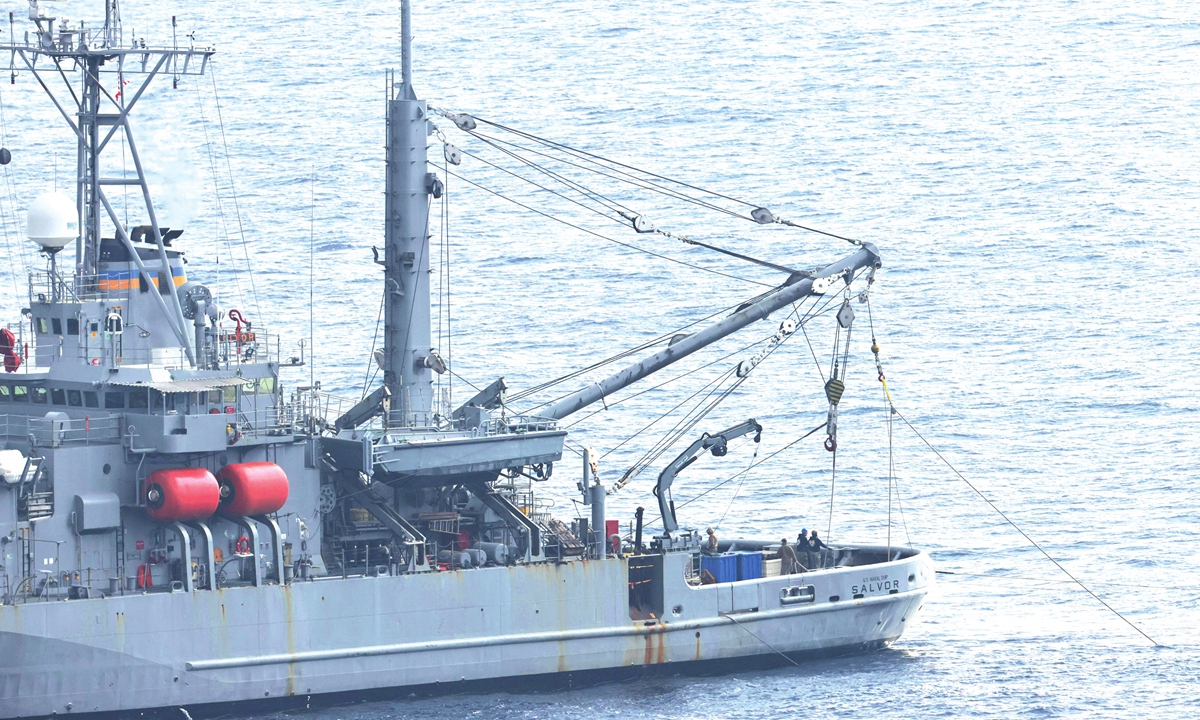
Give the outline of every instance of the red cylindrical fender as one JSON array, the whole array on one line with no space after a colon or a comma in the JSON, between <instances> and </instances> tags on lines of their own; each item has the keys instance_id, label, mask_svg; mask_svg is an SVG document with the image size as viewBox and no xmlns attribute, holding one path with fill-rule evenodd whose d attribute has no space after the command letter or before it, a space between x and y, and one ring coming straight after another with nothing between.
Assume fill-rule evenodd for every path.
<instances>
[{"instance_id":1,"label":"red cylindrical fender","mask_svg":"<svg viewBox=\"0 0 1200 720\"><path fill-rule=\"evenodd\" d=\"M289 493L289 481L283 469L274 463L266 462L231 463L222 468L217 476L220 487L220 512L224 515L237 517L268 514L278 511L286 503Z\"/></svg>"},{"instance_id":2,"label":"red cylindrical fender","mask_svg":"<svg viewBox=\"0 0 1200 720\"><path fill-rule=\"evenodd\" d=\"M149 475L143 485L142 496L148 514L156 520L168 522L200 520L211 516L217 509L220 498L220 490L216 478L205 468L181 468L158 470Z\"/></svg>"}]
</instances>

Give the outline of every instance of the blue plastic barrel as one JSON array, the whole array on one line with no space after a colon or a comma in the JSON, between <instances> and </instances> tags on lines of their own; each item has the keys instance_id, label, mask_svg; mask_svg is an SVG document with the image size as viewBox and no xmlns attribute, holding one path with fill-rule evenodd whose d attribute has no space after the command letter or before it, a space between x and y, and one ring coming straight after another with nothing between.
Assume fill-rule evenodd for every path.
<instances>
[{"instance_id":1,"label":"blue plastic barrel","mask_svg":"<svg viewBox=\"0 0 1200 720\"><path fill-rule=\"evenodd\" d=\"M737 580L747 580L758 579L762 577L762 560L763 556L761 552L743 552L737 554Z\"/></svg>"},{"instance_id":2,"label":"blue plastic barrel","mask_svg":"<svg viewBox=\"0 0 1200 720\"><path fill-rule=\"evenodd\" d=\"M729 553L715 555L701 555L701 572L708 571L718 583L734 582L738 579L737 554Z\"/></svg>"}]
</instances>

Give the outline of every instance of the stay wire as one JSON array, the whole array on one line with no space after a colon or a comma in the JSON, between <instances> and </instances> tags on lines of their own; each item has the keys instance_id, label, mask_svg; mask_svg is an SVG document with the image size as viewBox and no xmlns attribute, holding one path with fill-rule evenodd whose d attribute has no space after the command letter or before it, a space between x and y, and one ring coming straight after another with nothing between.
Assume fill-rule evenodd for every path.
<instances>
[{"instance_id":1,"label":"stay wire","mask_svg":"<svg viewBox=\"0 0 1200 720\"><path fill-rule=\"evenodd\" d=\"M599 161L644 175L746 206L756 208L755 204L639 168L572 147L560 142L550 140L485 119L474 116L476 120L511 133L534 141L547 146L557 148L571 153L576 156L603 167Z\"/></svg>"},{"instance_id":2,"label":"stay wire","mask_svg":"<svg viewBox=\"0 0 1200 720\"><path fill-rule=\"evenodd\" d=\"M644 179L609 166L613 165L635 171L644 175L757 209L756 204L693 185L581 150L572 147L559 142L546 139L478 117L472 116L478 121L531 140L544 146L561 150L600 167L617 172L639 181L647 182ZM705 207L759 224L753 217L740 214L682 193L675 193L654 185L638 185L645 189L649 189L666 194L672 194L676 197ZM862 241L821 230L780 218L775 218L776 223L833 238L843 240L857 246L862 246ZM597 160L610 164L605 165ZM474 135L473 131L466 131Z\"/></svg>"},{"instance_id":3,"label":"stay wire","mask_svg":"<svg viewBox=\"0 0 1200 720\"><path fill-rule=\"evenodd\" d=\"M474 132L468 132L473 136L485 142L491 141L495 143L500 143L525 150L573 167L645 190L731 216L736 218L753 221L753 218L729 210L720 206L686 194L657 185L647 180L601 165L597 165L621 174L615 175L597 170L593 167L589 167L573 163L560 157L540 152L514 143L506 142L500 139Z\"/></svg>"},{"instance_id":4,"label":"stay wire","mask_svg":"<svg viewBox=\"0 0 1200 720\"><path fill-rule=\"evenodd\" d=\"M753 284L765 287L774 287L773 285L736 276L683 261L628 243L606 236L532 207L481 185L451 171L449 174L475 187L536 214L568 226L585 233L642 253L697 270L717 275L744 283Z\"/></svg>"},{"instance_id":5,"label":"stay wire","mask_svg":"<svg viewBox=\"0 0 1200 720\"><path fill-rule=\"evenodd\" d=\"M630 210L618 203L582 185L520 156L487 140L480 138L486 144L505 154L530 168L542 173L584 196L606 207L609 212L604 212L557 191L551 189L537 182L464 149L463 153L485 164L568 201L620 224L626 224L619 218L609 213L617 213L618 209Z\"/></svg>"},{"instance_id":6,"label":"stay wire","mask_svg":"<svg viewBox=\"0 0 1200 720\"><path fill-rule=\"evenodd\" d=\"M217 111L221 136L230 184L231 195L233 200L237 219L239 232L244 252L247 270L257 313L259 317L263 317L249 252L235 184L223 120L223 115L220 104L215 75L215 66L210 65L209 73L212 82L215 105Z\"/></svg>"},{"instance_id":7,"label":"stay wire","mask_svg":"<svg viewBox=\"0 0 1200 720\"><path fill-rule=\"evenodd\" d=\"M1064 566L1056 560L1031 537L1013 521L1007 515L960 472L938 451L902 413L895 409L893 404L893 411L947 467L1025 539L1074 583L1084 590L1095 600L1158 648L1159 643L1115 609L1077 578Z\"/></svg>"},{"instance_id":8,"label":"stay wire","mask_svg":"<svg viewBox=\"0 0 1200 720\"><path fill-rule=\"evenodd\" d=\"M236 268L236 259L233 253L231 235L221 195L220 180L216 164L214 147L209 135L207 119L205 113L201 85L195 83L197 105L212 177L214 197L219 221L216 225L218 240L225 240L219 243L216 254L217 297L222 299L220 280L220 262L221 256L220 247L223 243L231 264L235 269L231 272L237 301L240 305L246 300Z\"/></svg>"}]
</instances>

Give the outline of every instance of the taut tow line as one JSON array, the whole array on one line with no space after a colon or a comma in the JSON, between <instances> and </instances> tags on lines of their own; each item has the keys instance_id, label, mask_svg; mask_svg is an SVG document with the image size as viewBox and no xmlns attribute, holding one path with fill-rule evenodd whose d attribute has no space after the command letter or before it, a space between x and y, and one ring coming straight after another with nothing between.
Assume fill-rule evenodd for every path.
<instances>
[{"instance_id":1,"label":"taut tow line","mask_svg":"<svg viewBox=\"0 0 1200 720\"><path fill-rule=\"evenodd\" d=\"M1105 601L1054 558L1012 520L942 455L896 408L887 389L886 379L878 359L878 343L873 343L872 350L875 354L880 381L883 385L888 401L891 413L900 418L949 469L985 502L1008 524L1019 533L1034 547L1074 583L1084 590L1105 608L1146 639L1156 647L1161 646L1153 638Z\"/></svg>"}]
</instances>

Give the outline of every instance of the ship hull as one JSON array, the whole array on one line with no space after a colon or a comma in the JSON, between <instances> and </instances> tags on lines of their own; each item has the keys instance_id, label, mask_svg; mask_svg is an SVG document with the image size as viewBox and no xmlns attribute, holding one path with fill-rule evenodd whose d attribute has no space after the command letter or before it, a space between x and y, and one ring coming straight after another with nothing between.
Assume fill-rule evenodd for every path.
<instances>
[{"instance_id":1,"label":"ship hull","mask_svg":"<svg viewBox=\"0 0 1200 720\"><path fill-rule=\"evenodd\" d=\"M630 620L629 559L544 564L388 577L341 578L276 585L0 606L0 718L135 710L438 685L525 688L533 681L696 664L704 666L740 658L785 662L781 656L833 655L885 646L899 638L933 584L932 562L921 552L892 562L698 587L683 582L684 557L663 557L660 600L667 609L661 618ZM813 601L785 605L781 598L791 586L811 590Z\"/></svg>"}]
</instances>

